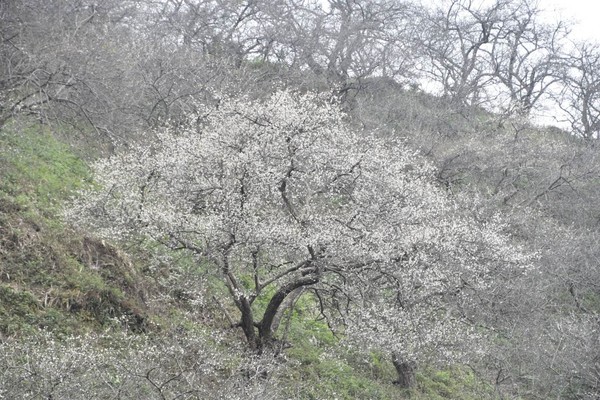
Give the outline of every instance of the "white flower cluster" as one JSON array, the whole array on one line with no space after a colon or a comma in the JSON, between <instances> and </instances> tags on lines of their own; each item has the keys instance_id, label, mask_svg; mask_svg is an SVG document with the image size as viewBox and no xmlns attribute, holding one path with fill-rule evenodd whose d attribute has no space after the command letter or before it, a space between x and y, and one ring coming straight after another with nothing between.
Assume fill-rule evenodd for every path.
<instances>
[{"instance_id":1,"label":"white flower cluster","mask_svg":"<svg viewBox=\"0 0 600 400\"><path fill-rule=\"evenodd\" d=\"M500 222L478 223L432 183L433 168L398 142L348 127L338 107L317 94L300 95L281 90L263 102L225 98L217 108L204 107L186 123L162 130L154 146L144 147L100 161L95 166L99 191L88 191L67 211L67 215L108 238L145 234L173 247L189 249L222 265L236 301L247 298L267 284L281 284L296 278L301 271L293 266L308 263L319 270L318 284L344 286L356 299L350 320L357 322L347 331L380 347L396 348L412 358L434 347L450 353L451 346L442 346L458 336L466 340L472 337L459 308L468 308L469 294L489 284L494 271L529 263L500 233ZM233 277L254 276L257 285L253 288L236 286Z\"/></svg>"},{"instance_id":2,"label":"white flower cluster","mask_svg":"<svg viewBox=\"0 0 600 400\"><path fill-rule=\"evenodd\" d=\"M43 332L36 336L22 340L8 340L0 344L0 399L81 399L104 398L152 399L181 398L207 399L282 398L275 388L250 373L252 368L259 372L266 370L287 373L286 365L273 366L274 358L257 358L247 361L242 350L229 345L227 353L218 350L218 344L197 332L192 335L177 333L154 338L115 333L97 335L93 334L56 340L53 335Z\"/></svg>"}]
</instances>

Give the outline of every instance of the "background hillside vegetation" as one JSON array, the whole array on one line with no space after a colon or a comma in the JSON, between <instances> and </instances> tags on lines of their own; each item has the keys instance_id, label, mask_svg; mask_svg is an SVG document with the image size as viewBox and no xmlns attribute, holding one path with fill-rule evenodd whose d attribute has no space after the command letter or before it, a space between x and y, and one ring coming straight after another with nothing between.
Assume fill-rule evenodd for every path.
<instances>
[{"instance_id":1,"label":"background hillside vegetation","mask_svg":"<svg viewBox=\"0 0 600 400\"><path fill-rule=\"evenodd\" d=\"M55 1L19 0L0 2L0 399L210 399L596 399L600 394L600 162L597 150L600 128L599 44L572 41L566 21L542 22L540 3L527 0L443 1L430 8L405 0L276 0ZM550 108L564 129L536 126L536 116Z\"/></svg>"}]
</instances>

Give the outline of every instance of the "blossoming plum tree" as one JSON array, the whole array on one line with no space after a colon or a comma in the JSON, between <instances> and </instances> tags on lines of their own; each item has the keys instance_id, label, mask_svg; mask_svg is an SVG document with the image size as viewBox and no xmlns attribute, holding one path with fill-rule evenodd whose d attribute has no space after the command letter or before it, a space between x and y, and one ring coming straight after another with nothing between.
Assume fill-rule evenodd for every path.
<instances>
[{"instance_id":1,"label":"blossoming plum tree","mask_svg":"<svg viewBox=\"0 0 600 400\"><path fill-rule=\"evenodd\" d=\"M187 251L214 265L214 273L222 279L239 314L239 324L251 348L260 350L272 343L280 314L290 298L306 292L318 297L326 315L333 306L348 324L347 335L395 352L397 360L413 362L441 343L464 337L470 293L489 284L488 276L507 266L518 266L526 262L499 232L501 225L493 221L476 223L448 194L434 184L432 167L394 139L351 127L338 107L320 95L277 92L264 101L223 98L215 108L207 106L187 121L157 132L157 142L96 162L95 171L100 190L85 191L66 213L103 236L115 239L142 234L168 245L172 250ZM257 315L253 303L260 295L269 298L263 314Z\"/></svg>"}]
</instances>

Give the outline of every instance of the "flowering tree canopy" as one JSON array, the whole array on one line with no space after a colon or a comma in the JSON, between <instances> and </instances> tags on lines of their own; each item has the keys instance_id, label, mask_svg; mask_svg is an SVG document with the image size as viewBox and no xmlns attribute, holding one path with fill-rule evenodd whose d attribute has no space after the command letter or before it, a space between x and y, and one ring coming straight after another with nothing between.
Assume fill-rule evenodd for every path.
<instances>
[{"instance_id":1,"label":"flowering tree canopy","mask_svg":"<svg viewBox=\"0 0 600 400\"><path fill-rule=\"evenodd\" d=\"M144 234L176 250L189 251L214 265L214 273L222 278L240 314L239 324L252 348L262 348L272 341L278 315L292 294L307 289L320 298L324 308L337 303L339 313L349 325L346 333L375 346L384 346L408 359L417 359L428 348L464 335L463 325L468 319L468 294L485 287L490 276L502 268L524 265L526 261L498 232L501 226L494 221L476 223L451 197L434 183L432 167L397 141L350 127L339 108L322 96L279 91L264 101L225 99L216 107L206 107L189 121L158 132L156 143L100 161L94 166L100 190L87 191L66 213L109 239ZM266 311L258 317L252 304L257 297L269 293Z\"/></svg>"}]
</instances>

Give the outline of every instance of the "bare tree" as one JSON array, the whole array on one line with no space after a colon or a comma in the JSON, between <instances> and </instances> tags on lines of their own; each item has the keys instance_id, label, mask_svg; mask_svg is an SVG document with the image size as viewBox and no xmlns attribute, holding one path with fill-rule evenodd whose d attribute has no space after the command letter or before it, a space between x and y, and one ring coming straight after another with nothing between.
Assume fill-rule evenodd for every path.
<instances>
[{"instance_id":1,"label":"bare tree","mask_svg":"<svg viewBox=\"0 0 600 400\"><path fill-rule=\"evenodd\" d=\"M416 27L412 22L415 9L406 2L395 0L382 0L363 2L352 0L331 0L322 5L309 1L286 1L284 11L279 13L278 21L275 28L277 34L273 36L271 55L273 60L283 61L296 68L309 70L317 78L329 85L336 86L342 94L359 88L365 78L372 76L381 76L405 79L410 75L414 57L413 44L411 40L411 30Z\"/></svg>"},{"instance_id":2,"label":"bare tree","mask_svg":"<svg viewBox=\"0 0 600 400\"><path fill-rule=\"evenodd\" d=\"M423 33L420 39L420 48L423 53L423 61L419 68L427 79L431 79L441 87L442 94L457 104L470 105L477 105L487 102L486 90L493 81L493 77L489 69L488 53L498 40L510 15L509 10L510 0L498 0L487 6L474 4L471 0L452 0L431 10L423 9L421 28Z\"/></svg>"},{"instance_id":3,"label":"bare tree","mask_svg":"<svg viewBox=\"0 0 600 400\"><path fill-rule=\"evenodd\" d=\"M490 51L490 59L493 73L507 93L509 101L508 105L497 104L505 112L528 116L537 103L548 93L549 88L561 79L563 66L559 56L569 31L565 23L561 21L551 24L542 22L539 15L541 11L535 2L525 0L514 2L498 37Z\"/></svg>"},{"instance_id":4,"label":"bare tree","mask_svg":"<svg viewBox=\"0 0 600 400\"><path fill-rule=\"evenodd\" d=\"M133 95L116 89L130 87L124 83L131 80L130 65L134 65L133 56L139 54L131 45L134 41L129 27L135 14L134 2L103 2L102 6L90 1L72 2L46 2L34 0L2 2L2 27L0 49L2 53L0 68L0 121L5 121L15 115L33 115L45 121L58 120L79 126L83 123L103 134L114 132L116 126L127 125L122 118L114 120L115 110L123 109L120 99L125 103Z\"/></svg>"},{"instance_id":5,"label":"bare tree","mask_svg":"<svg viewBox=\"0 0 600 400\"><path fill-rule=\"evenodd\" d=\"M264 51L269 45L270 38L266 36L271 21L265 11L280 8L280 1L274 2L250 0L246 1L222 0L201 1L197 0L170 0L163 3L147 2L155 17L156 28L171 46L193 48L197 53L214 57L231 58L239 68L241 62Z\"/></svg>"},{"instance_id":6,"label":"bare tree","mask_svg":"<svg viewBox=\"0 0 600 400\"><path fill-rule=\"evenodd\" d=\"M600 68L600 45L593 43L578 43L572 53L566 56L567 70L562 79L563 88L555 98L558 105L564 112L566 116L566 122L570 124L572 133L585 139L598 139L600 134Z\"/></svg>"}]
</instances>

